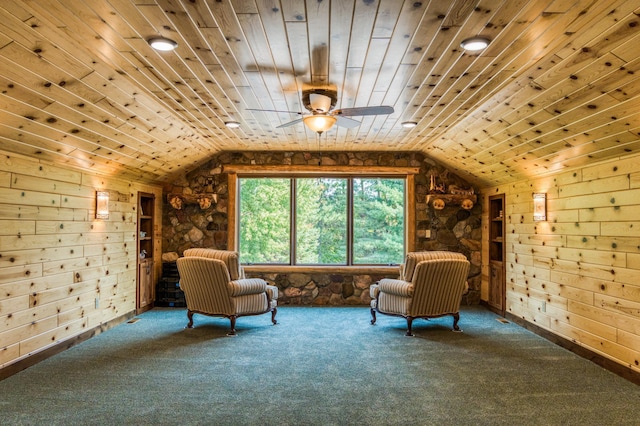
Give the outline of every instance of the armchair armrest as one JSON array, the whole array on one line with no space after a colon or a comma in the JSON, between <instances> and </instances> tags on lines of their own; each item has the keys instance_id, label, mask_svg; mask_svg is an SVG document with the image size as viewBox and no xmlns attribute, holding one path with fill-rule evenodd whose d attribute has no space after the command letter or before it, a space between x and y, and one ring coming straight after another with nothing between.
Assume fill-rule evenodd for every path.
<instances>
[{"instance_id":1,"label":"armchair armrest","mask_svg":"<svg viewBox=\"0 0 640 426\"><path fill-rule=\"evenodd\" d=\"M268 295L271 300L277 300L279 296L278 287L271 285L267 285L266 287L266 291Z\"/></svg>"},{"instance_id":2,"label":"armchair armrest","mask_svg":"<svg viewBox=\"0 0 640 426\"><path fill-rule=\"evenodd\" d=\"M413 294L413 284L409 282L397 279L390 279L387 278L380 280L378 284L380 292L382 292L405 297L411 297Z\"/></svg>"},{"instance_id":3,"label":"armchair armrest","mask_svg":"<svg viewBox=\"0 0 640 426\"><path fill-rule=\"evenodd\" d=\"M265 292L267 284L263 279L257 278L250 278L246 279L242 279L231 281L228 284L230 292L230 296L234 297L237 296L253 294L257 294Z\"/></svg>"}]
</instances>

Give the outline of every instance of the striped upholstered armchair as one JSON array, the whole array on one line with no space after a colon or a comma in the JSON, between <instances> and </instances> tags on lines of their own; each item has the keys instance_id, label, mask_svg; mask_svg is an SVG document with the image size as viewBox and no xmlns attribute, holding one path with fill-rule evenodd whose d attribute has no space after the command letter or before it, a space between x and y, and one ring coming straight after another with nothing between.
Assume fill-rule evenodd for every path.
<instances>
[{"instance_id":1,"label":"striped upholstered armchair","mask_svg":"<svg viewBox=\"0 0 640 426\"><path fill-rule=\"evenodd\" d=\"M219 316L229 318L231 325L230 335L236 335L235 325L236 319L241 316L256 315L271 312L271 319L273 324L277 324L276 320L278 291L277 287L269 285L264 280L257 278L245 278L244 272L239 262L238 252L200 248L192 248L184 251L184 257L178 259L177 264L180 276L180 287L184 292L187 305L188 328L193 328L193 317L195 313L211 316Z\"/></svg>"},{"instance_id":2,"label":"striped upholstered armchair","mask_svg":"<svg viewBox=\"0 0 640 426\"><path fill-rule=\"evenodd\" d=\"M376 323L376 313L405 317L407 321L407 336L413 336L412 329L412 323L415 318L432 318L450 315L454 317L453 330L460 331L458 324L459 318L459 310L462 296L468 289L467 278L470 266L469 262L464 254L445 251L407 252L405 262L400 268L400 279L385 278L370 287L371 303L371 325Z\"/></svg>"}]
</instances>

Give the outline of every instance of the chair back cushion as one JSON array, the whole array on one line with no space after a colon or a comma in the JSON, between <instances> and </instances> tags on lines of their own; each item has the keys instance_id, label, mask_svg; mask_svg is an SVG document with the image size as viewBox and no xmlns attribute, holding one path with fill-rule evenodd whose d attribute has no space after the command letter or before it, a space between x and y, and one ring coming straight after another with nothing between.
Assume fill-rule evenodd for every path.
<instances>
[{"instance_id":1,"label":"chair back cushion","mask_svg":"<svg viewBox=\"0 0 640 426\"><path fill-rule=\"evenodd\" d=\"M410 310L410 316L431 316L458 313L462 295L466 288L466 282L470 266L470 262L466 259L442 259L426 260L419 263L415 269L413 279L414 290Z\"/></svg>"},{"instance_id":2,"label":"chair back cushion","mask_svg":"<svg viewBox=\"0 0 640 426\"><path fill-rule=\"evenodd\" d=\"M466 256L458 252L442 251L424 251L420 252L411 252L407 253L404 264L400 268L401 273L400 278L405 281L412 282L414 277L415 268L422 261L438 259L452 259L467 260Z\"/></svg>"},{"instance_id":3,"label":"chair back cushion","mask_svg":"<svg viewBox=\"0 0 640 426\"><path fill-rule=\"evenodd\" d=\"M177 259L177 265L180 276L180 288L184 291L188 310L209 314L217 314L230 315L234 314L234 307L231 299L229 283L230 279L229 273L223 260L190 256Z\"/></svg>"},{"instance_id":4,"label":"chair back cushion","mask_svg":"<svg viewBox=\"0 0 640 426\"><path fill-rule=\"evenodd\" d=\"M228 269L231 280L237 280L245 277L240 266L238 252L232 251L211 249L209 248L192 248L184 251L184 257L191 257L191 256L217 259L224 262Z\"/></svg>"}]
</instances>

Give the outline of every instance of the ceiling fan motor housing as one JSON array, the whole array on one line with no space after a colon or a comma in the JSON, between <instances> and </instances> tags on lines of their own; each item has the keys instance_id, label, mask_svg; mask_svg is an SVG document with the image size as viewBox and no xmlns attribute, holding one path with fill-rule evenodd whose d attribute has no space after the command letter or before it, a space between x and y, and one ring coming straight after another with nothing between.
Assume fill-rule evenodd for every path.
<instances>
[{"instance_id":1,"label":"ceiling fan motor housing","mask_svg":"<svg viewBox=\"0 0 640 426\"><path fill-rule=\"evenodd\" d=\"M310 111L316 113L327 113L335 107L337 100L337 94L335 90L316 88L309 90L303 90L302 95L302 101L305 108ZM316 95L318 96L311 96Z\"/></svg>"}]
</instances>

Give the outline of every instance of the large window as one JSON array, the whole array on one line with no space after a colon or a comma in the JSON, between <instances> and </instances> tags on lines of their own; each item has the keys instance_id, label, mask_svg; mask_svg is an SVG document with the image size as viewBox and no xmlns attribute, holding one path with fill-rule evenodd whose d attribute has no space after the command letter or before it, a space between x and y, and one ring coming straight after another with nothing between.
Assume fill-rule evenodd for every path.
<instances>
[{"instance_id":1,"label":"large window","mask_svg":"<svg viewBox=\"0 0 640 426\"><path fill-rule=\"evenodd\" d=\"M239 187L239 250L243 263L258 264L323 265L341 265L396 264L402 262L405 249L405 178L355 177L292 178L252 177L240 177L238 181Z\"/></svg>"}]
</instances>

